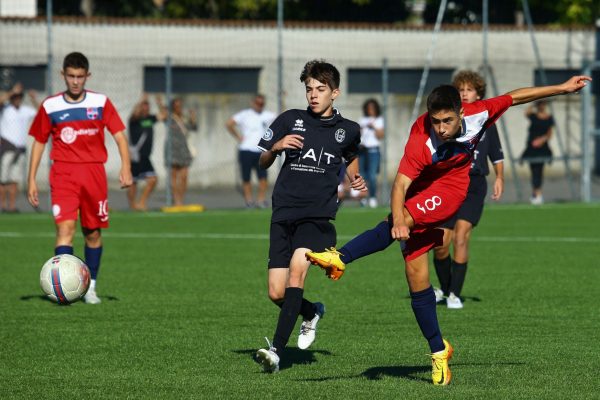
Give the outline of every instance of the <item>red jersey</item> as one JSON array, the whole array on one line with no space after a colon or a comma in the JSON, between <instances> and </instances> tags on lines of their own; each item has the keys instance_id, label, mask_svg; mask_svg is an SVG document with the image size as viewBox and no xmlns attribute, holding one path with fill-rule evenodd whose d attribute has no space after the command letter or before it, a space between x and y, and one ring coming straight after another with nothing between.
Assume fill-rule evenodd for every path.
<instances>
[{"instance_id":1,"label":"red jersey","mask_svg":"<svg viewBox=\"0 0 600 400\"><path fill-rule=\"evenodd\" d=\"M104 141L104 129L106 128L113 134L124 131L125 127L114 106L104 94L89 91L85 91L83 100L75 103L66 102L63 92L44 100L32 124L29 132L38 142L46 143L52 135L52 149L50 155L51 160L73 163L104 163L107 159L107 152Z\"/></svg>"},{"instance_id":2,"label":"red jersey","mask_svg":"<svg viewBox=\"0 0 600 400\"><path fill-rule=\"evenodd\" d=\"M437 180L443 178L446 182L460 190L464 187L465 193L469 182L469 173L471 162L476 146L486 129L496 121L513 103L512 97L507 94L494 98L462 104L464 111L462 122L462 132L457 138L444 142L437 137L431 125L428 113L421 115L413 125L398 171L414 181L408 190L413 193L421 191Z\"/></svg>"}]
</instances>

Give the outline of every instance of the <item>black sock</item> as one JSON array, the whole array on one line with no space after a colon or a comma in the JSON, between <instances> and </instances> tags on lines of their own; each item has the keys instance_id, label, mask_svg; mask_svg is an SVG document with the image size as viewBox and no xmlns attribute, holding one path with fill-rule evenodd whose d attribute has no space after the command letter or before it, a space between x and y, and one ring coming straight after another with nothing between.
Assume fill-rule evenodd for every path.
<instances>
[{"instance_id":1,"label":"black sock","mask_svg":"<svg viewBox=\"0 0 600 400\"><path fill-rule=\"evenodd\" d=\"M457 297L461 297L460 296L465 279L467 270L467 263L457 263L456 261L452 261L451 268L451 273L450 292L454 293Z\"/></svg>"},{"instance_id":2,"label":"black sock","mask_svg":"<svg viewBox=\"0 0 600 400\"><path fill-rule=\"evenodd\" d=\"M304 298L302 298L302 302L300 310L300 314L303 318L303 320L311 320L315 317L316 313L316 308L315 310L314 304ZM273 302L280 308L282 308L284 301L285 300L282 300L278 302Z\"/></svg>"},{"instance_id":3,"label":"black sock","mask_svg":"<svg viewBox=\"0 0 600 400\"><path fill-rule=\"evenodd\" d=\"M434 292L431 286L428 288L418 292L410 292L411 300L411 305L415 316L419 326L430 347L431 352L433 353L444 350L445 346L443 342L442 336L437 318L436 307L436 301Z\"/></svg>"},{"instance_id":4,"label":"black sock","mask_svg":"<svg viewBox=\"0 0 600 400\"><path fill-rule=\"evenodd\" d=\"M303 289L295 287L288 287L285 291L284 302L282 306L272 344L275 348L278 354L282 352L288 342L295 325L302 305Z\"/></svg>"},{"instance_id":5,"label":"black sock","mask_svg":"<svg viewBox=\"0 0 600 400\"><path fill-rule=\"evenodd\" d=\"M451 278L451 264L452 260L449 256L443 259L436 259L434 256L434 263L435 269L440 285L440 287L446 297L449 293L449 289Z\"/></svg>"}]
</instances>

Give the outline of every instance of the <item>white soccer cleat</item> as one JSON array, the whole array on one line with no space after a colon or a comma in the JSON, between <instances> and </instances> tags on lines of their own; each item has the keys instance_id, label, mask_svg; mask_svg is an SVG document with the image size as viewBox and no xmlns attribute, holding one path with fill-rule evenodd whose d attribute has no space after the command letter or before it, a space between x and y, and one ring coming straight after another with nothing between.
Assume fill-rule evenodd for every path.
<instances>
[{"instance_id":1,"label":"white soccer cleat","mask_svg":"<svg viewBox=\"0 0 600 400\"><path fill-rule=\"evenodd\" d=\"M460 298L453 293L451 292L447 298L446 300L447 304L447 308L452 309L461 309L463 308L463 304Z\"/></svg>"},{"instance_id":2,"label":"white soccer cleat","mask_svg":"<svg viewBox=\"0 0 600 400\"><path fill-rule=\"evenodd\" d=\"M95 289L90 287L86 294L84 296L84 302L88 304L97 304L101 303L101 302L100 298L96 295Z\"/></svg>"},{"instance_id":3,"label":"white soccer cleat","mask_svg":"<svg viewBox=\"0 0 600 400\"><path fill-rule=\"evenodd\" d=\"M316 310L315 317L311 320L307 320L303 321L300 328L300 332L298 338L298 348L304 350L311 346L314 341L316 336L316 332L318 321L324 316L325 312L325 306L319 302L314 303Z\"/></svg>"},{"instance_id":4,"label":"white soccer cleat","mask_svg":"<svg viewBox=\"0 0 600 400\"><path fill-rule=\"evenodd\" d=\"M444 294L442 290L438 288L434 287L434 292L436 300L436 303L439 303L443 301L444 299Z\"/></svg>"},{"instance_id":5,"label":"white soccer cleat","mask_svg":"<svg viewBox=\"0 0 600 400\"><path fill-rule=\"evenodd\" d=\"M265 338L268 344L269 348L267 349L259 349L257 352L255 357L257 362L263 366L263 371L270 373L275 373L279 371L279 363L280 359L276 352L276 349L272 346L267 338Z\"/></svg>"}]
</instances>

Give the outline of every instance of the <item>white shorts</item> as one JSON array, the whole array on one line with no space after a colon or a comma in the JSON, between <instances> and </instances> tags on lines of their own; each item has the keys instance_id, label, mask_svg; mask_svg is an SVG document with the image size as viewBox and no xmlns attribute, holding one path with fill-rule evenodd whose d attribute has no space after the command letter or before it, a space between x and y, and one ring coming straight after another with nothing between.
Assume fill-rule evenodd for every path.
<instances>
[{"instance_id":1,"label":"white shorts","mask_svg":"<svg viewBox=\"0 0 600 400\"><path fill-rule=\"evenodd\" d=\"M23 173L25 165L25 151L22 149L8 149L5 147L0 145L0 184L4 184L21 182L23 178Z\"/></svg>"}]
</instances>

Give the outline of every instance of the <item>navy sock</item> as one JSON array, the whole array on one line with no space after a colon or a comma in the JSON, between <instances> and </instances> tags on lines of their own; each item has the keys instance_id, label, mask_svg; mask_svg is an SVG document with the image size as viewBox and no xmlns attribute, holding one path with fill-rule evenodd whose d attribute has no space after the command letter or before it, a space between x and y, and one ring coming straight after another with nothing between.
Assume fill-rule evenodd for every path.
<instances>
[{"instance_id":1,"label":"navy sock","mask_svg":"<svg viewBox=\"0 0 600 400\"><path fill-rule=\"evenodd\" d=\"M73 246L62 245L60 246L55 247L55 255L66 254L73 255Z\"/></svg>"},{"instance_id":2,"label":"navy sock","mask_svg":"<svg viewBox=\"0 0 600 400\"><path fill-rule=\"evenodd\" d=\"M419 292L410 292L411 300L412 298L411 305L417 321L423 335L428 341L431 352L434 353L445 349L437 318L436 307L436 301L434 292L432 286Z\"/></svg>"},{"instance_id":3,"label":"navy sock","mask_svg":"<svg viewBox=\"0 0 600 400\"><path fill-rule=\"evenodd\" d=\"M90 270L91 279L96 280L99 271L101 255L102 255L102 246L96 248L92 248L85 246L84 250L85 258L85 262Z\"/></svg>"},{"instance_id":4,"label":"navy sock","mask_svg":"<svg viewBox=\"0 0 600 400\"><path fill-rule=\"evenodd\" d=\"M457 297L461 297L460 296L464 282L466 277L467 267L467 263L458 263L455 261L453 261L451 267L451 273L450 292L453 292Z\"/></svg>"},{"instance_id":5,"label":"navy sock","mask_svg":"<svg viewBox=\"0 0 600 400\"><path fill-rule=\"evenodd\" d=\"M303 320L311 320L315 317L316 313L316 311L313 303L309 301L302 297L302 301L300 310L300 314L303 318ZM275 302L276 305L280 308L282 308L284 302L283 300L279 302Z\"/></svg>"},{"instance_id":6,"label":"navy sock","mask_svg":"<svg viewBox=\"0 0 600 400\"><path fill-rule=\"evenodd\" d=\"M285 298L279 316L278 322L272 344L275 348L278 354L280 354L286 346L296 323L302 303L303 289L296 287L288 287L285 291Z\"/></svg>"},{"instance_id":7,"label":"navy sock","mask_svg":"<svg viewBox=\"0 0 600 400\"><path fill-rule=\"evenodd\" d=\"M443 291L444 295L448 296L451 279L451 266L452 260L449 256L443 259L436 259L434 256L434 263L436 274L438 278L440 285L441 290Z\"/></svg>"},{"instance_id":8,"label":"navy sock","mask_svg":"<svg viewBox=\"0 0 600 400\"><path fill-rule=\"evenodd\" d=\"M395 241L391 235L391 227L389 221L383 221L374 228L364 232L353 239L342 247L339 251L342 255L340 258L345 264L347 264L355 260L373 253L384 250L388 247Z\"/></svg>"}]
</instances>

